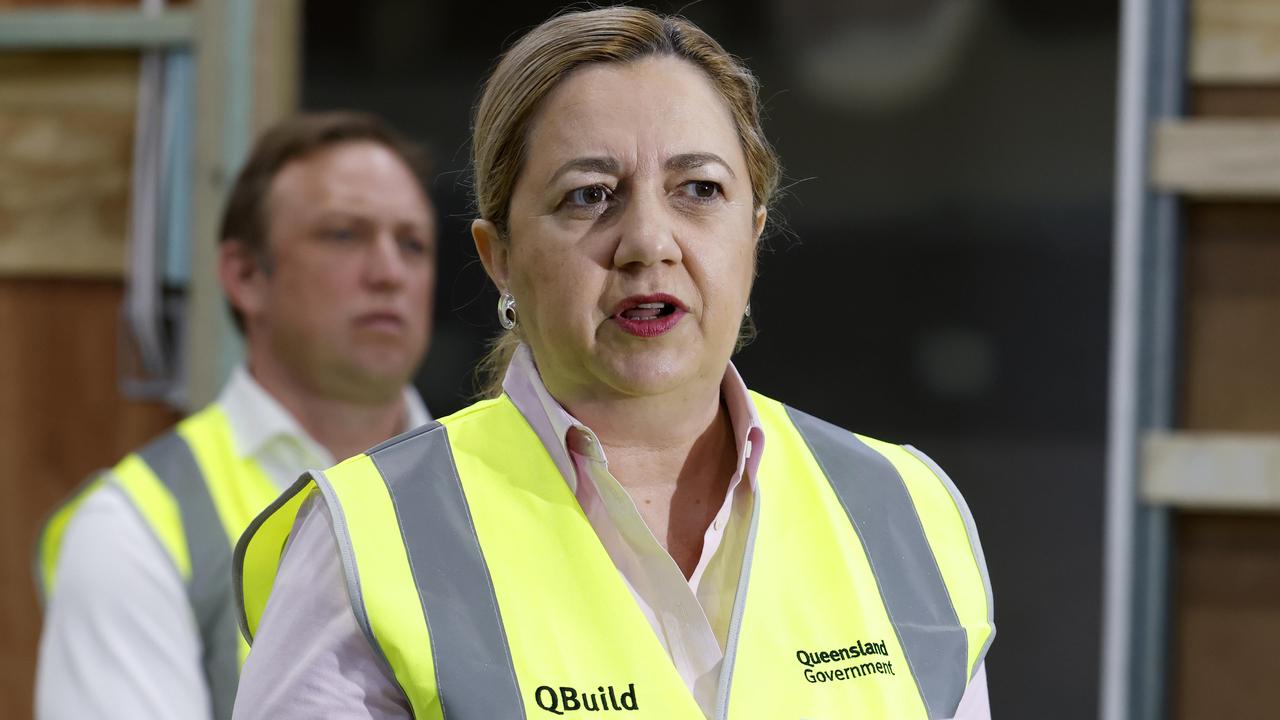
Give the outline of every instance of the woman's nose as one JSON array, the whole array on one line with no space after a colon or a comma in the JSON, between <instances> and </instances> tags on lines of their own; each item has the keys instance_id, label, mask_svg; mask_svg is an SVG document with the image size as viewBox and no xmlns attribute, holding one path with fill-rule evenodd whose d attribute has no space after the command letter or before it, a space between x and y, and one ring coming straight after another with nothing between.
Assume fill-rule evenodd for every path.
<instances>
[{"instance_id":1,"label":"woman's nose","mask_svg":"<svg viewBox=\"0 0 1280 720\"><path fill-rule=\"evenodd\" d=\"M618 228L619 236L614 255L615 267L648 266L664 263L678 263L682 258L682 252L675 235L675 229L664 197L653 194L636 194L621 208L622 214Z\"/></svg>"}]
</instances>

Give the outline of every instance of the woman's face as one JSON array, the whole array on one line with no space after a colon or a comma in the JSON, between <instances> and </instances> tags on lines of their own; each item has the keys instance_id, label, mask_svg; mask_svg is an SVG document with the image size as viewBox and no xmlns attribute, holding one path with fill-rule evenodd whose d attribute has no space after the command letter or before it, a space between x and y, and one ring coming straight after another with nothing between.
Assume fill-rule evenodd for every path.
<instances>
[{"instance_id":1,"label":"woman's face","mask_svg":"<svg viewBox=\"0 0 1280 720\"><path fill-rule=\"evenodd\" d=\"M577 69L546 98L531 127L527 155L510 204L509 243L497 242L491 224L479 222L475 231L481 255L498 285L515 296L523 338L531 347L548 390L563 401L684 393L718 385L736 341L754 274L755 245L764 222L764 210L754 210L750 178L730 111L707 77L691 63L671 57L654 57L627 64L593 64Z\"/></svg>"}]
</instances>

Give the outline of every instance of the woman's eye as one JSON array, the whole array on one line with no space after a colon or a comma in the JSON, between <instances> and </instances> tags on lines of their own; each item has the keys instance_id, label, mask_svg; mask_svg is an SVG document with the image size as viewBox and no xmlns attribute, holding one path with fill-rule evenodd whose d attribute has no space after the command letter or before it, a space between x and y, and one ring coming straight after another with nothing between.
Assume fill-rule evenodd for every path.
<instances>
[{"instance_id":1,"label":"woman's eye","mask_svg":"<svg viewBox=\"0 0 1280 720\"><path fill-rule=\"evenodd\" d=\"M720 184L713 181L695 180L683 184L681 188L687 196L700 200L708 200L713 199L723 193Z\"/></svg>"},{"instance_id":2,"label":"woman's eye","mask_svg":"<svg viewBox=\"0 0 1280 720\"><path fill-rule=\"evenodd\" d=\"M599 184L595 184L570 191L566 198L568 204L587 207L596 205L607 201L611 195L611 191L606 187Z\"/></svg>"}]
</instances>

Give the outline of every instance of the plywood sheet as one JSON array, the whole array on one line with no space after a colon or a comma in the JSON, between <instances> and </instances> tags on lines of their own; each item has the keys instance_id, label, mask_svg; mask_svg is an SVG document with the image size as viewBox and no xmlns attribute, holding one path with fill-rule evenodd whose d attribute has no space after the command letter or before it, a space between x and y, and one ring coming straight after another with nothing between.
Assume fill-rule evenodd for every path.
<instances>
[{"instance_id":1,"label":"plywood sheet","mask_svg":"<svg viewBox=\"0 0 1280 720\"><path fill-rule=\"evenodd\" d=\"M0 278L0 326L3 330L3 347L0 351L0 548L0 623L0 715L16 718L31 717L35 654L39 631L39 613L29 568L36 530L45 515L92 470L111 465L123 454L169 426L177 417L166 406L127 402L116 390L116 326L123 290L119 282Z\"/></svg>"},{"instance_id":2,"label":"plywood sheet","mask_svg":"<svg viewBox=\"0 0 1280 720\"><path fill-rule=\"evenodd\" d=\"M137 55L133 53L0 53L0 276L121 276L124 266L133 129L137 90Z\"/></svg>"}]
</instances>

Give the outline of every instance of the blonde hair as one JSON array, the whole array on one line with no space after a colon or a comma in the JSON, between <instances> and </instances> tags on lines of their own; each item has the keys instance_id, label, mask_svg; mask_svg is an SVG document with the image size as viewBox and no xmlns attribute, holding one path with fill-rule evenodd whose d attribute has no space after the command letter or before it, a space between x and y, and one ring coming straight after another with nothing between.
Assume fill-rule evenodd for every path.
<instances>
[{"instance_id":1,"label":"blonde hair","mask_svg":"<svg viewBox=\"0 0 1280 720\"><path fill-rule=\"evenodd\" d=\"M473 122L473 184L479 217L494 223L503 242L509 242L508 217L512 194L524 162L529 129L538 108L554 88L576 68L589 63L629 63L651 56L671 56L683 59L704 71L728 106L738 132L750 177L755 208L768 208L778 188L781 171L777 155L765 137L761 125L758 81L747 67L694 24L681 17L660 15L644 9L621 6L559 14L528 32L504 54L486 82ZM516 331L507 331L496 337L476 371L480 397L494 397L501 393L501 381L519 341Z\"/></svg>"}]
</instances>

